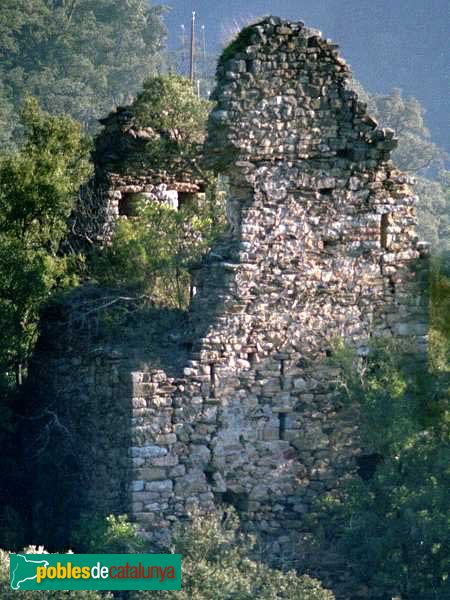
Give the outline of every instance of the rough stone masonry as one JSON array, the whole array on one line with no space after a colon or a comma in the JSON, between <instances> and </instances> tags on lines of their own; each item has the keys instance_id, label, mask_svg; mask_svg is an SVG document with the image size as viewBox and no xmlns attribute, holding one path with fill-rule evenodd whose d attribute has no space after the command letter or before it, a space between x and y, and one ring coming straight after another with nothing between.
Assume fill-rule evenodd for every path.
<instances>
[{"instance_id":1,"label":"rough stone masonry","mask_svg":"<svg viewBox=\"0 0 450 600\"><path fill-rule=\"evenodd\" d=\"M210 117L207 153L216 169L229 178L231 191L229 203L230 232L210 252L195 279L196 294L187 318L152 336L153 358L138 345L127 351L119 341L98 347L82 347L62 336L42 353L39 385L67 428L75 427L83 442L76 481L77 504L106 512L128 511L153 541L167 544L173 524L196 506L204 513L229 504L236 506L247 528L256 530L279 556L291 552L305 528L304 519L316 497L338 488L355 469L355 457L363 451L358 441L358 410L340 402L336 393L337 370L326 360L335 338L343 338L365 356L372 336L394 336L414 341L417 352L425 349L426 332L425 313L413 267L424 252L416 234L415 201L405 175L396 170L389 158L395 143L393 131L380 129L347 83L350 73L336 46L305 25L269 18L242 31L219 63L215 108ZM58 447L42 455L51 461ZM83 426L86 415L91 415L91 427Z\"/></svg>"},{"instance_id":2,"label":"rough stone masonry","mask_svg":"<svg viewBox=\"0 0 450 600\"><path fill-rule=\"evenodd\" d=\"M195 168L180 156L169 158L155 165L149 156L148 149L162 140L167 133L163 131L158 132L150 127L142 127L136 118L131 107L117 107L106 117L99 120L104 129L96 136L92 158L95 168L94 176L80 188L77 204L70 218L70 234L65 242L65 247L83 250L87 243L101 245L109 242L113 234L117 219L136 217L138 205L142 202L162 203L177 209L183 205L204 196L205 183Z\"/></svg>"}]
</instances>

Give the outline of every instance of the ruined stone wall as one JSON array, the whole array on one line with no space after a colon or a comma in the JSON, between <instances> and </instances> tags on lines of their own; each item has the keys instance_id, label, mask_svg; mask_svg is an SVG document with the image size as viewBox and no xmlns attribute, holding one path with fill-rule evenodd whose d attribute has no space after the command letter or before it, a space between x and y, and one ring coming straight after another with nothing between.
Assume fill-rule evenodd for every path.
<instances>
[{"instance_id":1,"label":"ruined stone wall","mask_svg":"<svg viewBox=\"0 0 450 600\"><path fill-rule=\"evenodd\" d=\"M42 371L34 373L33 387L39 389L30 397L39 419L27 424L25 444L27 465L30 470L29 477L33 484L30 493L31 516L33 539L42 541L49 549L67 548L68 540L83 517L95 515L101 519L111 513L122 514L128 511L128 482L131 474L128 456L131 436L130 427L132 409L128 400L131 388L129 378L130 367L116 351L103 348L83 348L84 353L78 354L63 346L58 353L53 354L41 365ZM88 522L95 528L95 522L91 517Z\"/></svg>"},{"instance_id":2,"label":"ruined stone wall","mask_svg":"<svg viewBox=\"0 0 450 600\"><path fill-rule=\"evenodd\" d=\"M178 193L197 193L204 190L204 183L198 174L194 174L187 164L175 160L159 167L148 165L148 149L160 141L161 134L149 127L143 128L138 125L131 110L124 107L119 109L100 121L105 129L97 136L93 159L96 167L96 181L109 205L113 219L122 214L121 205L126 196L132 201L134 195L140 195L153 202L164 202L178 209Z\"/></svg>"},{"instance_id":3,"label":"ruined stone wall","mask_svg":"<svg viewBox=\"0 0 450 600\"><path fill-rule=\"evenodd\" d=\"M422 254L415 230L415 199L408 187L407 177L394 168L388 157L395 143L392 132L380 130L346 83L350 72L333 45L299 23L290 23L271 18L242 32L218 68L217 106L210 119L208 153L215 167L229 177L231 193L229 201L230 233L211 250L196 278L196 294L187 318L174 321L164 336L152 335L153 358L134 348L135 362L122 359L129 369L129 391L122 401L130 408L129 489L129 511L154 542L167 543L173 523L197 506L205 512L230 503L238 508L247 527L260 532L277 555L298 554L298 541L306 530L304 518L317 496L338 488L355 467L355 457L360 451L357 408L341 403L336 392L337 371L326 360L337 336L354 345L361 356L366 354L371 337L383 335L414 339L416 351L425 350L426 323L413 267ZM71 400L88 412L92 401L109 403L100 386L83 378ZM59 390L73 387L74 374L63 374L60 364L53 361L47 371L56 404L67 401ZM102 362L102 377L108 380L114 372ZM101 495L108 483L102 480L91 493ZM77 351L68 347L64 360ZM87 353L80 360L90 365Z\"/></svg>"},{"instance_id":4,"label":"ruined stone wall","mask_svg":"<svg viewBox=\"0 0 450 600\"><path fill-rule=\"evenodd\" d=\"M78 248L87 242L101 244L109 241L119 218L136 217L138 206L147 203L160 203L178 209L183 203L204 197L205 183L199 175L185 160L172 159L161 165L150 164L149 157L153 146L160 142L164 132L158 132L149 127L143 127L138 124L131 107L119 107L99 121L104 127L95 139L95 145L92 157L95 167L94 177L85 185L81 187L77 205L71 218L69 238L64 245Z\"/></svg>"}]
</instances>

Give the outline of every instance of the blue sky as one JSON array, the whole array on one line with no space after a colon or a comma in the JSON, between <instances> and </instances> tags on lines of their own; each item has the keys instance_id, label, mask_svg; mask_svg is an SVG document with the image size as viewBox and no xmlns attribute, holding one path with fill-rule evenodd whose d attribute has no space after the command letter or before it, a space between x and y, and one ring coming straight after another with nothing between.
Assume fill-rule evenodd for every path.
<instances>
[{"instance_id":1,"label":"blue sky","mask_svg":"<svg viewBox=\"0 0 450 600\"><path fill-rule=\"evenodd\" d=\"M208 47L212 49L223 42L225 32L230 29L234 20L241 22L247 18L271 14L295 20L303 20L307 25L321 29L325 37L331 38L340 45L342 54L350 64L355 75L370 92L387 92L394 87L400 87L405 95L417 97L426 109L426 121L432 132L433 139L450 150L449 124L450 104L449 100L450 80L450 3L445 0L168 0L160 2L172 8L165 18L169 31L169 45L176 45L182 22L189 26L192 9L197 11L198 26L205 25Z\"/></svg>"}]
</instances>

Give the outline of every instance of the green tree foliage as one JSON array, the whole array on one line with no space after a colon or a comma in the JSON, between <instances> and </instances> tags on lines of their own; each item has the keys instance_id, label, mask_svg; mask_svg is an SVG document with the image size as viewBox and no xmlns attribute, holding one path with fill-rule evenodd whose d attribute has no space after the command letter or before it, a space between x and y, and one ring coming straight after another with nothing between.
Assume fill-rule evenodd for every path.
<instances>
[{"instance_id":1,"label":"green tree foliage","mask_svg":"<svg viewBox=\"0 0 450 600\"><path fill-rule=\"evenodd\" d=\"M394 129L399 142L397 149L393 153L392 159L400 169L412 173L423 173L431 167L442 164L446 153L438 146L431 141L430 133L424 122L424 109L416 98L404 98L400 89L395 88L389 95L372 94L369 98L369 110L374 117L379 120L382 126Z\"/></svg>"},{"instance_id":2,"label":"green tree foliage","mask_svg":"<svg viewBox=\"0 0 450 600\"><path fill-rule=\"evenodd\" d=\"M109 110L115 104L128 102L146 77L154 71L165 33L161 20L162 8L151 7L146 0L33 0L2 0L0 15L0 82L17 111L26 95L31 94L37 97L44 108L55 113L66 113L87 126L94 125L96 119Z\"/></svg>"},{"instance_id":3,"label":"green tree foliage","mask_svg":"<svg viewBox=\"0 0 450 600\"><path fill-rule=\"evenodd\" d=\"M440 256L433 258L430 265L430 301L429 332L430 366L433 372L450 372L450 254L448 251Z\"/></svg>"},{"instance_id":4,"label":"green tree foliage","mask_svg":"<svg viewBox=\"0 0 450 600\"><path fill-rule=\"evenodd\" d=\"M65 285L70 281L69 273L70 259L58 256L59 244L66 231L66 222L79 186L89 172L90 167L87 159L88 145L79 125L68 118L51 116L41 111L36 100L28 99L21 114L24 140L21 150L0 155L0 329L2 336L0 347L0 407L2 415L0 426L0 443L3 455L0 490L9 489L9 496L0 498L0 528L6 539L18 545L22 533L17 526L21 519L10 504L13 491L19 495L20 483L16 480L17 468L16 460L17 442L14 436L17 423L18 391L14 386L21 381L23 367L29 358L38 335L39 311L56 287Z\"/></svg>"},{"instance_id":5,"label":"green tree foliage","mask_svg":"<svg viewBox=\"0 0 450 600\"><path fill-rule=\"evenodd\" d=\"M77 525L72 533L70 542L78 553L106 554L137 553L145 551L145 540L139 535L137 525L129 521L127 515L110 515L105 518L86 513L81 515Z\"/></svg>"},{"instance_id":6,"label":"green tree foliage","mask_svg":"<svg viewBox=\"0 0 450 600\"><path fill-rule=\"evenodd\" d=\"M16 120L13 104L5 92L5 90L0 88L0 149L6 150L10 150L14 148L14 142L12 138L13 126Z\"/></svg>"},{"instance_id":7,"label":"green tree foliage","mask_svg":"<svg viewBox=\"0 0 450 600\"><path fill-rule=\"evenodd\" d=\"M0 161L0 327L4 341L0 349L0 372L4 375L27 360L37 335L38 315L41 306L53 289L67 280L67 260L57 255L59 244L66 231L66 221L73 205L75 194L80 184L88 174L90 169L87 157L88 146L79 126L68 118L50 116L40 110L36 100L31 99L26 102L22 114L22 121L25 133L25 141L21 150L1 156Z\"/></svg>"},{"instance_id":8,"label":"green tree foliage","mask_svg":"<svg viewBox=\"0 0 450 600\"><path fill-rule=\"evenodd\" d=\"M172 552L183 554L183 576L182 590L178 592L140 592L131 594L132 600L155 598L187 600L257 600L333 600L334 596L330 591L324 589L318 581L307 576L299 576L294 571L284 572L269 567L250 558L256 542L252 537L239 534L239 522L235 513L231 511L223 522L219 516L206 516L195 515L191 523L179 529L173 541Z\"/></svg>"},{"instance_id":9,"label":"green tree foliage","mask_svg":"<svg viewBox=\"0 0 450 600\"><path fill-rule=\"evenodd\" d=\"M133 111L140 126L150 128L159 134L158 138L151 140L148 145L148 158L152 164L160 165L170 160L172 170L179 163L187 162L190 167L198 170L201 151L201 145L204 139L206 130L206 123L211 105L208 101L198 98L194 93L190 81L178 75L166 75L148 79L144 82L143 89L138 95L132 106Z\"/></svg>"},{"instance_id":10,"label":"green tree foliage","mask_svg":"<svg viewBox=\"0 0 450 600\"><path fill-rule=\"evenodd\" d=\"M130 288L136 293L149 295L154 303L171 307L185 308L189 302L190 280L189 268L198 262L213 240L223 230L223 221L218 214L216 191L212 190L207 195L206 200L194 202L177 210L161 204L152 203L142 206L137 218L121 221L117 224L112 243L91 258L91 277L100 284L111 286L121 286Z\"/></svg>"},{"instance_id":11,"label":"green tree foliage","mask_svg":"<svg viewBox=\"0 0 450 600\"><path fill-rule=\"evenodd\" d=\"M206 131L206 124L210 103L195 96L190 81L176 74L149 78L131 107L138 125L152 133L142 158L144 164L158 168L164 167L171 173L190 172L194 178L201 178L206 184L206 193L184 204L177 210L156 202L143 202L136 209L136 217L118 220L111 245L92 253L89 262L89 278L102 285L131 288L135 293L148 295L157 305L180 308L186 308L189 302L190 290L190 268L197 263L213 241L224 230L224 193L218 190L217 178L202 168L202 144Z\"/></svg>"},{"instance_id":12,"label":"green tree foliage","mask_svg":"<svg viewBox=\"0 0 450 600\"><path fill-rule=\"evenodd\" d=\"M448 171L441 173L440 177L436 180L428 179L424 177L416 177L414 188L415 192L419 198L418 209L418 230L421 238L431 243L434 250L440 252L450 250L450 183L448 179Z\"/></svg>"},{"instance_id":13,"label":"green tree foliage","mask_svg":"<svg viewBox=\"0 0 450 600\"><path fill-rule=\"evenodd\" d=\"M369 113L379 121L380 126L394 129L399 145L392 154L392 159L399 168L415 177L414 191L419 196L418 211L418 229L420 237L431 243L434 250L438 252L449 249L450 239L450 180L444 168L448 160L448 155L444 150L432 142L429 131L425 124L425 111L417 99L404 97L399 89L395 89L389 94L384 95L367 93L359 82L355 80L351 84L361 100L367 103Z\"/></svg>"},{"instance_id":14,"label":"green tree foliage","mask_svg":"<svg viewBox=\"0 0 450 600\"><path fill-rule=\"evenodd\" d=\"M362 366L348 349L341 347L336 356L345 374L343 389L349 399L360 404L363 421L362 430L362 445L380 458L373 477L355 478L349 485L344 499L332 501L328 498L322 504L326 506L324 524L329 536L337 542L341 552L351 560L356 578L370 590L371 598L399 597L407 599L444 600L450 594L450 520L448 512L448 492L450 485L450 411L448 382L445 375L433 372L397 347L377 343L368 362Z\"/></svg>"}]
</instances>

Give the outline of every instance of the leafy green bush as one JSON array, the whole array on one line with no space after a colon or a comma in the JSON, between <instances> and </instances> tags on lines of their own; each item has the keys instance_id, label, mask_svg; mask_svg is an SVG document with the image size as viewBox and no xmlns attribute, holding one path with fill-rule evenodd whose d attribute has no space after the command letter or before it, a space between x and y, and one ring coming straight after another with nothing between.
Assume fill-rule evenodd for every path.
<instances>
[{"instance_id":1,"label":"leafy green bush","mask_svg":"<svg viewBox=\"0 0 450 600\"><path fill-rule=\"evenodd\" d=\"M130 595L133 600L148 599L156 597L184 600L277 600L333 600L334 596L331 592L321 587L320 582L307 576L298 576L294 571L284 572L269 567L250 558L255 542L254 538L239 533L239 522L235 513L230 511L224 522L217 516L204 516L194 515L192 522L188 525L180 527L173 541L172 552L182 554L182 590L178 592L138 592Z\"/></svg>"},{"instance_id":2,"label":"leafy green bush","mask_svg":"<svg viewBox=\"0 0 450 600\"><path fill-rule=\"evenodd\" d=\"M320 582L307 576L299 576L293 571L283 572L269 567L250 558L255 546L254 537L239 533L239 521L235 512L230 509L225 520L216 515L204 516L194 514L190 523L179 527L175 534L171 551L182 555L182 590L173 592L140 591L136 592L121 592L120 596L132 600L160 598L187 600L316 600L334 600L334 595L320 586ZM77 551L89 553L138 553L146 550L142 539L137 535L135 526L128 521L126 516L110 516L105 519L86 516L81 519L77 535L73 538L78 546ZM88 591L80 592L58 591L50 592L26 592L31 599L48 598L59 600L74 598L85 600L109 600L114 597L112 593ZM19 592L11 590L9 586L9 553L0 550L0 596L6 600L12 600ZM29 553L46 553L45 549L32 546L22 551Z\"/></svg>"},{"instance_id":3,"label":"leafy green bush","mask_svg":"<svg viewBox=\"0 0 450 600\"><path fill-rule=\"evenodd\" d=\"M159 136L154 136L146 146L146 162L156 165L160 170L166 161L170 162L171 171L176 170L177 166L197 170L197 175L205 175L199 171L199 164L201 160L202 146L206 131L206 124L211 105L209 101L197 97L193 90L192 83L186 78L176 75L166 75L148 78L144 83L143 89L138 95L131 108L139 125L146 128L150 128Z\"/></svg>"},{"instance_id":4,"label":"leafy green bush","mask_svg":"<svg viewBox=\"0 0 450 600\"><path fill-rule=\"evenodd\" d=\"M29 99L24 105L22 120L25 132L24 143L20 151L0 155L0 327L4 341L0 348L0 377L27 360L37 336L39 310L55 288L70 283L68 264L71 259L59 257L58 252L59 244L67 229L67 221L79 186L91 170L87 158L88 144L80 126L66 117L53 117L41 111L35 99Z\"/></svg>"},{"instance_id":5,"label":"leafy green bush","mask_svg":"<svg viewBox=\"0 0 450 600\"><path fill-rule=\"evenodd\" d=\"M142 206L138 218L118 221L111 245L92 255L90 265L91 277L100 284L132 288L137 293L149 295L155 303L171 307L184 308L188 305L190 292L190 267L198 262L213 240L223 229L223 221L217 214L215 200L207 198L203 203L198 202L175 210L162 204L152 203Z\"/></svg>"},{"instance_id":6,"label":"leafy green bush","mask_svg":"<svg viewBox=\"0 0 450 600\"><path fill-rule=\"evenodd\" d=\"M450 371L450 252L444 252L440 256L432 258L430 272L430 322L429 343L430 367L436 372L441 372Z\"/></svg>"},{"instance_id":7,"label":"leafy green bush","mask_svg":"<svg viewBox=\"0 0 450 600\"><path fill-rule=\"evenodd\" d=\"M71 542L76 551L82 553L104 554L127 553L138 553L143 551L145 542L139 535L137 531L137 526L129 521L127 515L110 515L105 518L98 517L88 514L83 514L80 518L78 523L71 537Z\"/></svg>"},{"instance_id":8,"label":"leafy green bush","mask_svg":"<svg viewBox=\"0 0 450 600\"><path fill-rule=\"evenodd\" d=\"M348 398L360 404L362 419L362 445L379 458L373 477L355 478L348 487L344 498L322 499L318 520L327 538L337 543L341 552L351 560L356 579L370 588L372 598L386 598L396 594L406 599L443 600L450 595L450 516L448 510L448 491L450 487L450 418L449 389L446 374L432 373L424 362L403 353L398 346L379 343L375 345L366 364L357 361L350 351L342 347L336 354L345 375L342 388Z\"/></svg>"},{"instance_id":9,"label":"leafy green bush","mask_svg":"<svg viewBox=\"0 0 450 600\"><path fill-rule=\"evenodd\" d=\"M346 519L341 544L347 555L353 562L357 576L363 581L369 582L375 590L380 590L380 598L386 593L401 594L402 598L443 599L448 598L450 593L449 571L450 567L450 518L448 512L448 491L450 487L450 450L447 440L425 432L410 436L408 445L394 456L387 457L377 469L374 477L368 481L354 481L343 508Z\"/></svg>"}]
</instances>

